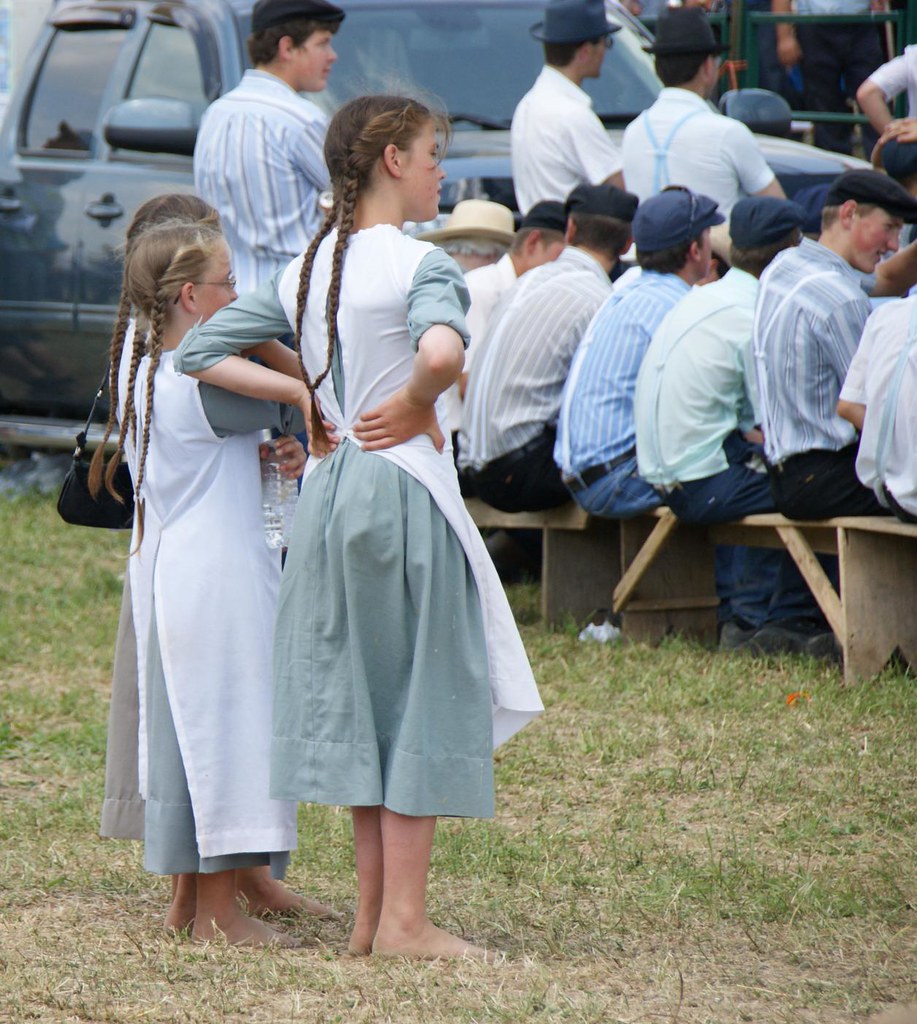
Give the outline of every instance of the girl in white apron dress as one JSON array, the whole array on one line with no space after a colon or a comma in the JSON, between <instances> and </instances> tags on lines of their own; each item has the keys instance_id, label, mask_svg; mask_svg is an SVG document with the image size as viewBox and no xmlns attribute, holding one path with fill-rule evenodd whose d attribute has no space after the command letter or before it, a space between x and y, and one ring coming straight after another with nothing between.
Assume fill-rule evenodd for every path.
<instances>
[{"instance_id":1,"label":"girl in white apron dress","mask_svg":"<svg viewBox=\"0 0 917 1024\"><path fill-rule=\"evenodd\" d=\"M235 297L227 246L216 223L172 221L148 227L129 247L125 263L125 296L139 317L147 344L130 346L121 361L118 385L121 428L117 456L125 449L134 482L136 511L129 569L133 619L138 639L139 743L139 790L144 799L145 866L153 872L185 878L185 893L176 892L167 922L176 927L193 916L193 937L200 942L220 934L237 944L296 944L290 937L244 914L237 903L237 872L269 869L281 878L296 840L295 803L270 799L268 782L271 703L270 640L279 574L279 555L265 544L261 513L257 429L268 414L264 408L247 409L249 433L232 433L239 411L205 407L198 384L173 372L172 352L190 324L204 320ZM290 456L289 470L301 470L304 454L296 439L283 439L277 447Z\"/></svg>"},{"instance_id":2,"label":"girl in white apron dress","mask_svg":"<svg viewBox=\"0 0 917 1024\"><path fill-rule=\"evenodd\" d=\"M462 371L467 295L460 269L443 251L402 234L404 221L428 221L436 215L442 177L437 130L446 127L421 104L401 97L373 96L350 101L333 117L324 152L334 186L334 204L324 227L307 252L270 282L190 333L176 353L176 368L243 393L298 404L311 418L312 453L297 511L280 594L274 643L275 701L271 780L272 796L352 807L359 898L350 952L424 957L494 957L493 950L435 927L426 913L426 879L437 817L493 815L492 750L543 709L501 585L461 498L451 452L439 426L437 399ZM295 329L302 376L283 376L239 358L237 353L284 329Z\"/></svg>"}]
</instances>

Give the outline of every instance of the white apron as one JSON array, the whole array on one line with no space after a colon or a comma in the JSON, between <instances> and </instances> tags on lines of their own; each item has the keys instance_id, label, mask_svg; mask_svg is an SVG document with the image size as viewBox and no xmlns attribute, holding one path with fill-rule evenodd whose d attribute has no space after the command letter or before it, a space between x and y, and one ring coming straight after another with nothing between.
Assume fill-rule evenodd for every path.
<instances>
[{"instance_id":1,"label":"white apron","mask_svg":"<svg viewBox=\"0 0 917 1024\"><path fill-rule=\"evenodd\" d=\"M145 528L141 548L128 560L137 643L140 710L139 775L141 796L147 793L146 667L151 613L155 615L166 688L192 802L199 855L209 858L233 853L286 851L296 847L296 803L269 799L269 767L272 709L271 642L280 571L279 552L268 549L263 535L257 434L216 437L208 423L199 396L197 380L174 373L171 352L165 352L156 374L152 427L140 499L145 501ZM141 445L148 362L142 360L134 389L138 415L137 448ZM128 462L136 479L137 452L128 445ZM122 361L120 395L125 394L127 359ZM137 546L136 517L131 550Z\"/></svg>"},{"instance_id":2,"label":"white apron","mask_svg":"<svg viewBox=\"0 0 917 1024\"><path fill-rule=\"evenodd\" d=\"M433 246L405 236L394 226L382 225L356 233L349 242L343 278L338 323L345 392L344 411L338 406L330 373L318 391L326 418L339 425L339 436L353 438L352 427L363 412L373 409L407 382L415 355L405 323L406 300L417 266ZM493 710L493 742L498 747L544 709L505 592L479 533L461 498L441 398L436 411L448 443L440 455L426 434L376 454L396 464L426 487L459 539L474 574L481 605L486 639ZM330 256L334 232L321 245L314 264L303 336L305 365L315 374L325 365L326 339L324 304L330 273ZM296 294L302 258L292 262L280 279L277 292L291 325L295 322ZM306 478L318 463L310 458Z\"/></svg>"}]
</instances>

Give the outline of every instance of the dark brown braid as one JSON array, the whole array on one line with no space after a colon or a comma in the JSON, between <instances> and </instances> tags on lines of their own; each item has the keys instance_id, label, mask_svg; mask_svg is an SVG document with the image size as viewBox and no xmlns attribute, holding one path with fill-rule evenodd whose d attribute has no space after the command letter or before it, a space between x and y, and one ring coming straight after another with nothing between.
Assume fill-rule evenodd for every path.
<instances>
[{"instance_id":1,"label":"dark brown braid","mask_svg":"<svg viewBox=\"0 0 917 1024\"><path fill-rule=\"evenodd\" d=\"M143 539L145 512L145 500L142 494L142 487L149 444L153 407L155 375L161 359L166 306L170 299L161 288L156 297L155 304L151 313L148 346L149 363L146 380L146 389L142 436L136 479L134 483L135 497L135 514L137 518L137 543L135 551L139 549Z\"/></svg>"},{"instance_id":2,"label":"dark brown braid","mask_svg":"<svg viewBox=\"0 0 917 1024\"><path fill-rule=\"evenodd\" d=\"M197 196L187 193L168 193L153 197L139 206L125 234L125 259L138 237L150 226L167 221L183 221L211 226L219 226L219 216L211 206ZM110 348L109 397L109 413L103 439L93 454L88 479L88 486L93 497L97 497L102 484L102 469L104 462L104 451L118 420L119 372L124 342L132 312L131 304L123 284ZM132 440L136 442L136 421L133 398L133 388L139 363L144 353L145 341L141 332L135 330L127 393L125 400L124 422L120 424L117 448L106 467L104 479L107 490L119 501L124 500L114 488L114 479L117 467L121 460L128 429Z\"/></svg>"},{"instance_id":3,"label":"dark brown braid","mask_svg":"<svg viewBox=\"0 0 917 1024\"><path fill-rule=\"evenodd\" d=\"M448 121L416 100L397 96L378 95L359 97L344 105L333 117L326 136L324 153L334 189L334 204L321 230L307 250L302 265L297 293L296 344L303 379L312 399L311 428L313 438L322 446L327 445L327 434L314 398L316 391L331 370L337 338L337 323L344 258L353 226L357 203L361 194L369 185L373 171L386 146L393 144L405 150L421 130L432 121L444 136L448 136ZM324 369L313 380L304 365L302 351L302 332L314 259L320 243L334 226L338 229L332 256L326 315L328 337Z\"/></svg>"}]
</instances>

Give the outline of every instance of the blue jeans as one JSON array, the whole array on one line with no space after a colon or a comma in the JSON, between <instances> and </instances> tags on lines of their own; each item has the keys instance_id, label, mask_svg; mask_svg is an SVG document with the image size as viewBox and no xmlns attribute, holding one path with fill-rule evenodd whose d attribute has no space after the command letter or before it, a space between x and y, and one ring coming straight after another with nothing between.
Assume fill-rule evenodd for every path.
<instances>
[{"instance_id":1,"label":"blue jeans","mask_svg":"<svg viewBox=\"0 0 917 1024\"><path fill-rule=\"evenodd\" d=\"M577 504L590 514L608 518L629 518L662 505L662 498L654 488L638 476L636 455L586 489L570 493Z\"/></svg>"},{"instance_id":2,"label":"blue jeans","mask_svg":"<svg viewBox=\"0 0 917 1024\"><path fill-rule=\"evenodd\" d=\"M781 619L798 618L822 619L821 612L791 557L785 552L757 548L717 546L715 557L715 572L717 592L720 598L719 621L740 620L753 627ZM751 514L775 511L767 474L753 470L746 465L750 458L761 453L761 448L746 441L737 431L725 438L723 449L729 463L727 469L713 476L680 484L667 495L666 502L679 519L691 524L709 524L725 522Z\"/></svg>"}]
</instances>

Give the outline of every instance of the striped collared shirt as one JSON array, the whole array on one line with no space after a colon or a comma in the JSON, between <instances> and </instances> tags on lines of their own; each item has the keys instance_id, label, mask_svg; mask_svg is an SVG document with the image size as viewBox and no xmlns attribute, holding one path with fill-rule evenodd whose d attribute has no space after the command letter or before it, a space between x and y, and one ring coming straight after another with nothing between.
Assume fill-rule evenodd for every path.
<instances>
[{"instance_id":1,"label":"striped collared shirt","mask_svg":"<svg viewBox=\"0 0 917 1024\"><path fill-rule=\"evenodd\" d=\"M460 465L479 468L499 457L524 446L557 420L562 390L573 355L593 315L612 290L607 274L592 256L574 247L567 247L557 260L526 272L504 296L496 308L469 374L460 447Z\"/></svg>"},{"instance_id":2,"label":"striped collared shirt","mask_svg":"<svg viewBox=\"0 0 917 1024\"><path fill-rule=\"evenodd\" d=\"M330 183L322 153L328 119L314 103L298 94L277 77L264 71L247 70L240 84L205 110L194 153L194 174L197 193L218 210L230 249L240 294L251 291L304 251L322 221L317 197Z\"/></svg>"},{"instance_id":3,"label":"striped collared shirt","mask_svg":"<svg viewBox=\"0 0 917 1024\"><path fill-rule=\"evenodd\" d=\"M613 294L596 314L576 355L564 390L554 458L567 476L621 456L635 445L634 396L637 373L654 331L665 315L691 287L678 275L644 271L632 284Z\"/></svg>"},{"instance_id":4,"label":"striped collared shirt","mask_svg":"<svg viewBox=\"0 0 917 1024\"><path fill-rule=\"evenodd\" d=\"M871 308L855 271L842 257L819 243L806 239L799 246L779 253L761 277L756 309L753 342L766 456L774 466L793 455L812 450L839 450L855 442L856 428L837 415L836 408L841 389Z\"/></svg>"}]
</instances>

